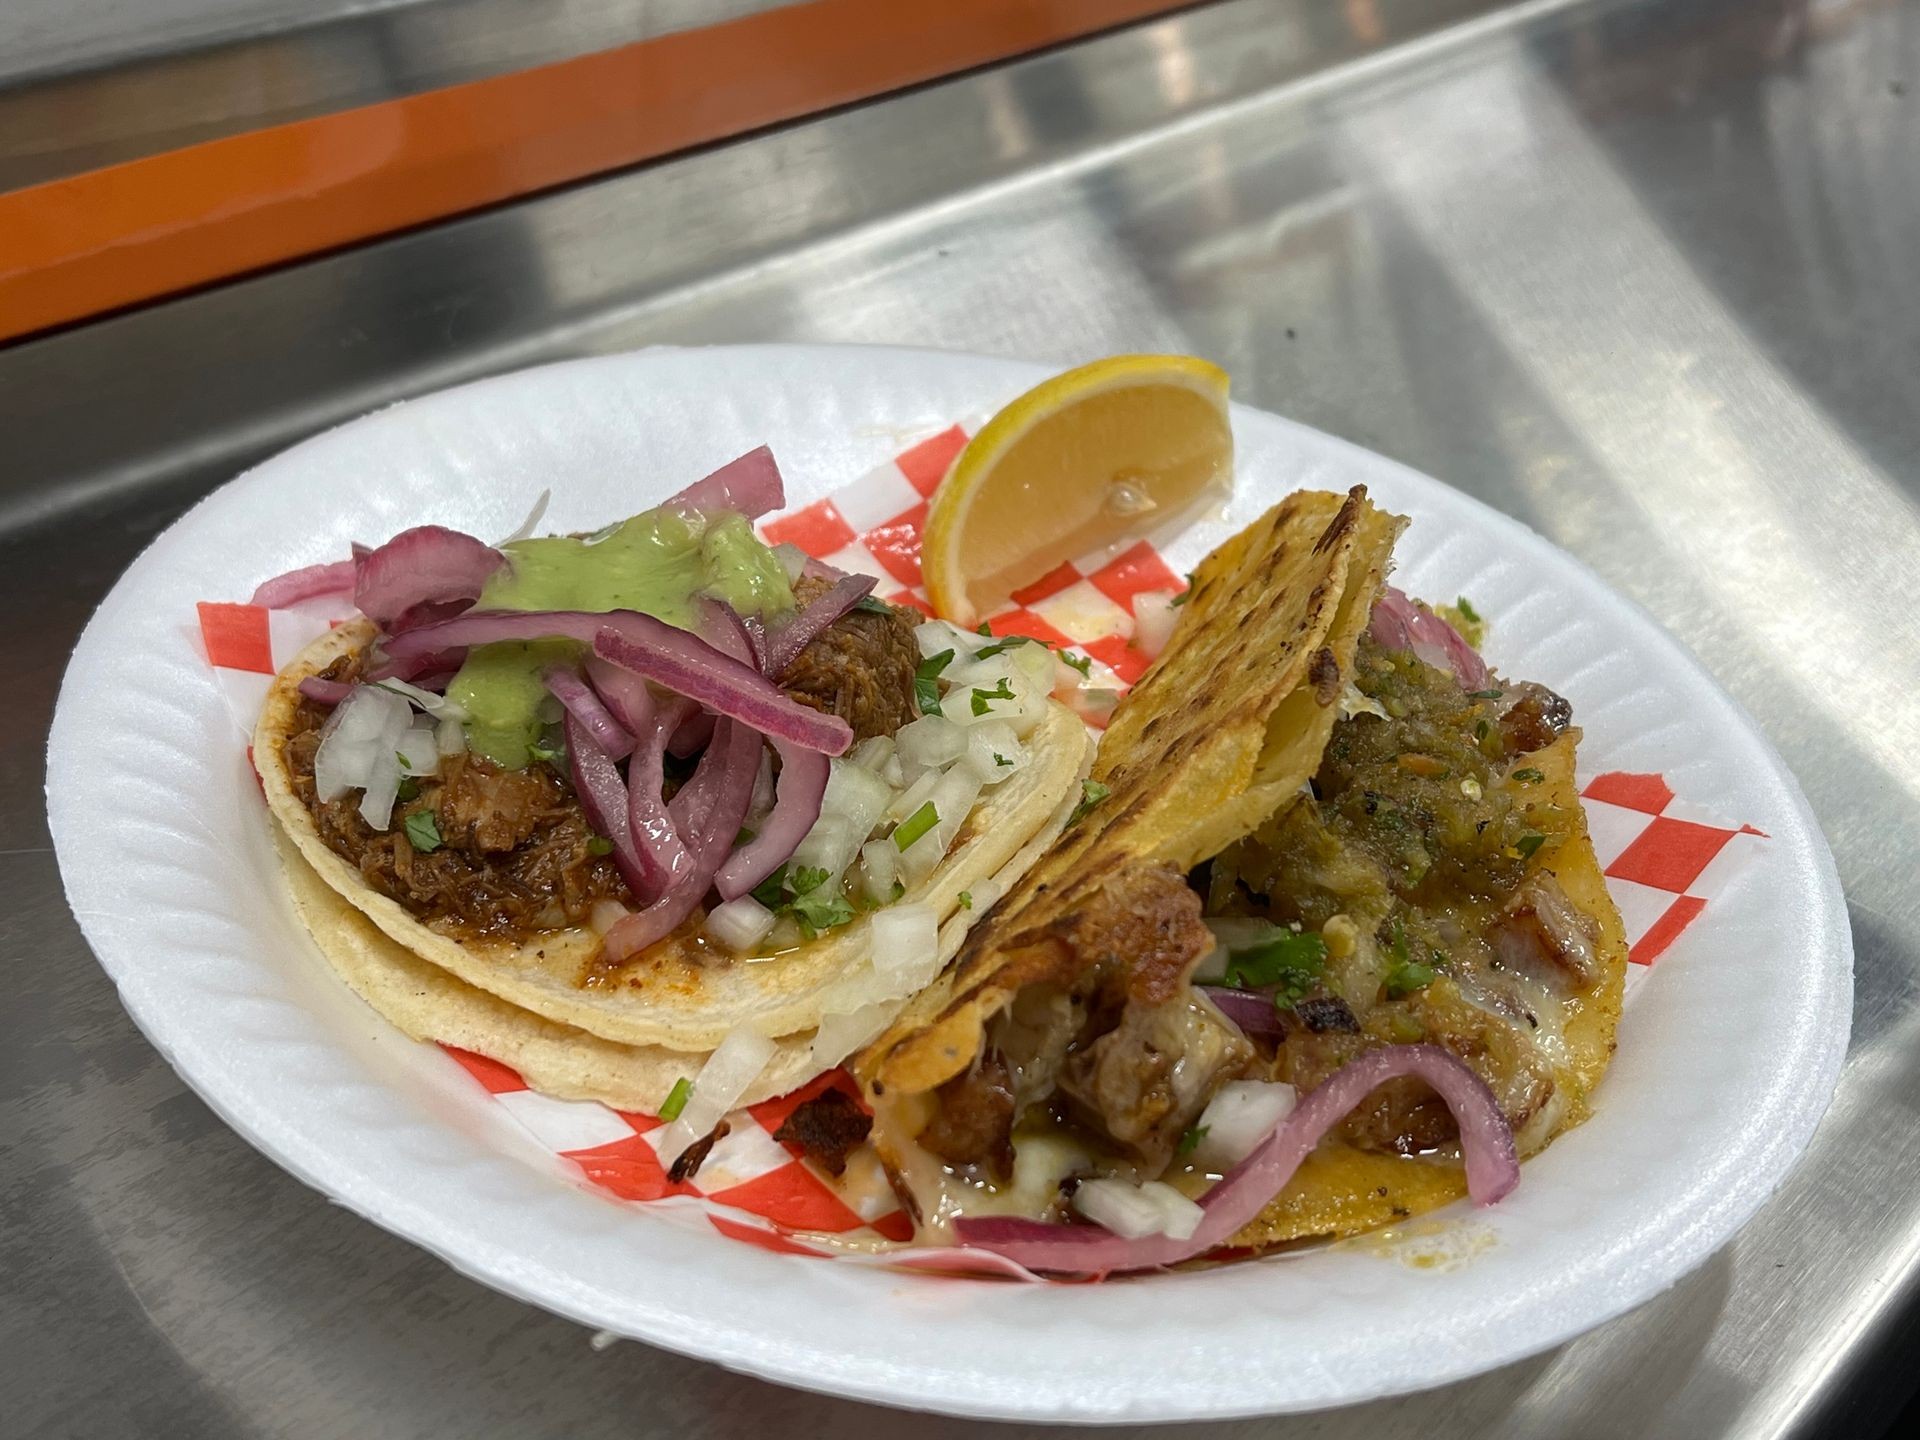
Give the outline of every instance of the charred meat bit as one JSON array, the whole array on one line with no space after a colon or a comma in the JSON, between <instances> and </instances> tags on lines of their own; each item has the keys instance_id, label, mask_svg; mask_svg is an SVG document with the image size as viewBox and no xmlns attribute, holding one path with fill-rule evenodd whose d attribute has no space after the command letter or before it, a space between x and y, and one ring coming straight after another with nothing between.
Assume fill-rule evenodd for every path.
<instances>
[{"instance_id":1,"label":"charred meat bit","mask_svg":"<svg viewBox=\"0 0 1920 1440\"><path fill-rule=\"evenodd\" d=\"M1489 933L1498 968L1533 981L1558 994L1589 988L1598 976L1600 963L1595 947L1597 928L1591 918L1574 906L1551 873L1543 869L1528 877L1507 902L1502 919Z\"/></svg>"},{"instance_id":2,"label":"charred meat bit","mask_svg":"<svg viewBox=\"0 0 1920 1440\"><path fill-rule=\"evenodd\" d=\"M816 710L838 715L853 729L856 741L891 734L915 717L914 678L920 659L913 619L909 613L889 605L885 613L858 608L847 613L802 650L780 678L789 697ZM803 576L793 585L796 602L802 609L830 587L827 581Z\"/></svg>"},{"instance_id":3,"label":"charred meat bit","mask_svg":"<svg viewBox=\"0 0 1920 1440\"><path fill-rule=\"evenodd\" d=\"M1302 999L1294 1008L1303 1024L1315 1035L1333 1032L1358 1033L1361 1027L1348 1004L1337 996Z\"/></svg>"},{"instance_id":4,"label":"charred meat bit","mask_svg":"<svg viewBox=\"0 0 1920 1440\"><path fill-rule=\"evenodd\" d=\"M671 1183L682 1184L692 1179L705 1162L715 1144L730 1132L730 1123L723 1119L716 1125L715 1129L691 1144L673 1163L669 1169L667 1177Z\"/></svg>"},{"instance_id":5,"label":"charred meat bit","mask_svg":"<svg viewBox=\"0 0 1920 1440\"><path fill-rule=\"evenodd\" d=\"M839 1089L830 1089L798 1106L775 1132L773 1138L780 1143L798 1146L807 1158L816 1162L836 1177L844 1172L849 1154L864 1142L872 1126L872 1119L857 1102Z\"/></svg>"},{"instance_id":6,"label":"charred meat bit","mask_svg":"<svg viewBox=\"0 0 1920 1440\"><path fill-rule=\"evenodd\" d=\"M1508 699L1518 696L1505 710L1498 723L1508 752L1529 753L1541 749L1552 743L1572 722L1572 710L1569 702L1548 688L1533 682L1524 682L1508 687Z\"/></svg>"},{"instance_id":7,"label":"charred meat bit","mask_svg":"<svg viewBox=\"0 0 1920 1440\"><path fill-rule=\"evenodd\" d=\"M973 1067L941 1085L935 1093L937 1107L933 1119L918 1137L923 1148L963 1170L1002 1178L1011 1174L1013 1159L1011 1132L1016 1113L1015 1098L1007 1065L997 1053L982 1055Z\"/></svg>"}]
</instances>

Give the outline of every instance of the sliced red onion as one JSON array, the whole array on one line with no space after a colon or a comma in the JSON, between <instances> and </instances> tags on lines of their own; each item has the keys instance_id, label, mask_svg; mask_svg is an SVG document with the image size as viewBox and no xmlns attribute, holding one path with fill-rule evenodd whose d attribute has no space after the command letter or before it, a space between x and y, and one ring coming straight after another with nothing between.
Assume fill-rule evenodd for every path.
<instances>
[{"instance_id":1,"label":"sliced red onion","mask_svg":"<svg viewBox=\"0 0 1920 1440\"><path fill-rule=\"evenodd\" d=\"M570 713L564 721L571 780L588 820L596 832L610 841L615 865L637 899L663 890L668 878L636 844L629 822L629 794L615 763L584 724Z\"/></svg>"},{"instance_id":2,"label":"sliced red onion","mask_svg":"<svg viewBox=\"0 0 1920 1440\"><path fill-rule=\"evenodd\" d=\"M823 580L831 584L847 577L848 573L831 566L816 558L808 557L801 568L801 576Z\"/></svg>"},{"instance_id":3,"label":"sliced red onion","mask_svg":"<svg viewBox=\"0 0 1920 1440\"><path fill-rule=\"evenodd\" d=\"M667 507L682 506L704 511L732 510L751 520L785 505L782 477L769 447L762 445L730 462L690 485L666 502Z\"/></svg>"},{"instance_id":4,"label":"sliced red onion","mask_svg":"<svg viewBox=\"0 0 1920 1440\"><path fill-rule=\"evenodd\" d=\"M760 669L759 658L744 619L726 602L704 595L697 600L698 635L716 650L744 664Z\"/></svg>"},{"instance_id":5,"label":"sliced red onion","mask_svg":"<svg viewBox=\"0 0 1920 1440\"><path fill-rule=\"evenodd\" d=\"M721 862L725 859L747 810L762 741L760 735L746 724L731 720L717 727L715 738L688 787L700 784L703 772L712 776L702 789L708 798L700 824L687 839L691 862L648 907L619 921L603 936L606 953L615 961L626 959L663 939L688 918L703 899Z\"/></svg>"},{"instance_id":6,"label":"sliced red onion","mask_svg":"<svg viewBox=\"0 0 1920 1440\"><path fill-rule=\"evenodd\" d=\"M963 1246L988 1250L1036 1271L1098 1275L1166 1266L1199 1256L1223 1244L1255 1218L1284 1187L1313 1148L1381 1083L1403 1076L1417 1076L1438 1091L1459 1126L1469 1193L1480 1206L1498 1202L1519 1182L1519 1163L1512 1130L1489 1087L1468 1065L1440 1047L1424 1044L1382 1047L1357 1057L1313 1090L1248 1157L1218 1182L1199 1202L1206 1216L1186 1241L1156 1234L1129 1241L1096 1225L1056 1225L1012 1216L956 1219L953 1232Z\"/></svg>"},{"instance_id":7,"label":"sliced red onion","mask_svg":"<svg viewBox=\"0 0 1920 1440\"><path fill-rule=\"evenodd\" d=\"M356 562L349 560L318 564L294 570L268 580L256 588L248 603L268 608L282 608L323 595L349 593L355 588Z\"/></svg>"},{"instance_id":8,"label":"sliced red onion","mask_svg":"<svg viewBox=\"0 0 1920 1440\"><path fill-rule=\"evenodd\" d=\"M601 749L614 761L623 759L633 751L637 740L609 711L592 688L575 672L562 665L547 668L541 678L571 717L587 729Z\"/></svg>"},{"instance_id":9,"label":"sliced red onion","mask_svg":"<svg viewBox=\"0 0 1920 1440\"><path fill-rule=\"evenodd\" d=\"M693 707L686 718L675 732L668 746L669 752L677 758L683 759L698 753L709 744L715 728L716 718L713 714Z\"/></svg>"},{"instance_id":10,"label":"sliced red onion","mask_svg":"<svg viewBox=\"0 0 1920 1440\"><path fill-rule=\"evenodd\" d=\"M1410 651L1426 664L1453 673L1462 686L1469 690L1484 688L1490 675L1482 658L1453 626L1433 612L1417 604L1394 586L1385 586L1370 616L1369 631L1375 642L1391 650Z\"/></svg>"},{"instance_id":11,"label":"sliced red onion","mask_svg":"<svg viewBox=\"0 0 1920 1440\"><path fill-rule=\"evenodd\" d=\"M1279 1037L1285 1034L1285 1026L1271 995L1262 992L1242 990L1228 987L1198 986L1200 993L1205 994L1222 1013L1248 1035Z\"/></svg>"},{"instance_id":12,"label":"sliced red onion","mask_svg":"<svg viewBox=\"0 0 1920 1440\"><path fill-rule=\"evenodd\" d=\"M445 681L458 672L466 657L465 647L408 656L403 662L388 658L365 677L371 683L394 679L404 680L424 689L444 689Z\"/></svg>"},{"instance_id":13,"label":"sliced red onion","mask_svg":"<svg viewBox=\"0 0 1920 1440\"><path fill-rule=\"evenodd\" d=\"M302 695L323 705L334 706L345 700L355 687L352 682L329 680L316 675L304 678L299 684L298 689Z\"/></svg>"},{"instance_id":14,"label":"sliced red onion","mask_svg":"<svg viewBox=\"0 0 1920 1440\"><path fill-rule=\"evenodd\" d=\"M874 576L850 575L840 579L769 636L764 671L777 679L810 643L851 610L872 591L876 583Z\"/></svg>"},{"instance_id":15,"label":"sliced red onion","mask_svg":"<svg viewBox=\"0 0 1920 1440\"><path fill-rule=\"evenodd\" d=\"M412 629L447 616L425 611L421 608L470 603L478 597L488 578L506 562L505 555L471 536L438 525L411 528L364 555L356 553L355 601L361 611L386 628Z\"/></svg>"},{"instance_id":16,"label":"sliced red onion","mask_svg":"<svg viewBox=\"0 0 1920 1440\"><path fill-rule=\"evenodd\" d=\"M716 874L715 887L725 901L747 893L792 856L796 847L818 821L831 767L826 756L779 738L772 740L781 762L774 807L751 842L735 850Z\"/></svg>"},{"instance_id":17,"label":"sliced red onion","mask_svg":"<svg viewBox=\"0 0 1920 1440\"><path fill-rule=\"evenodd\" d=\"M458 618L391 638L385 647L396 664L424 651L502 641L565 637L591 645L600 657L758 730L834 756L844 752L853 736L845 721L796 703L749 665L724 654L691 634L637 611L585 612L471 612Z\"/></svg>"},{"instance_id":18,"label":"sliced red onion","mask_svg":"<svg viewBox=\"0 0 1920 1440\"><path fill-rule=\"evenodd\" d=\"M629 763L627 781L630 826L635 845L649 856L653 869L667 878L658 890L662 891L691 867L692 859L683 838L684 831L664 798L664 754L671 736L694 707L690 701L677 697L657 709ZM659 891L635 896L645 904L659 898Z\"/></svg>"},{"instance_id":19,"label":"sliced red onion","mask_svg":"<svg viewBox=\"0 0 1920 1440\"><path fill-rule=\"evenodd\" d=\"M632 736L643 737L650 733L655 721L657 707L650 689L643 678L590 654L586 659L586 676L605 706L617 723Z\"/></svg>"}]
</instances>

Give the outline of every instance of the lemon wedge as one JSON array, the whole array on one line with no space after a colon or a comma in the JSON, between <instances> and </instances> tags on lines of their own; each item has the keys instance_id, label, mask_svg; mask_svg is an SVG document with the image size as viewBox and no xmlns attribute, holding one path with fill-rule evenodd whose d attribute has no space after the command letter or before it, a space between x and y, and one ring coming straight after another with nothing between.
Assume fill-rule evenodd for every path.
<instances>
[{"instance_id":1,"label":"lemon wedge","mask_svg":"<svg viewBox=\"0 0 1920 1440\"><path fill-rule=\"evenodd\" d=\"M1157 527L1212 490L1231 485L1232 441L1228 415L1228 375L1210 362L1187 356L1129 355L1105 358L1053 377L1003 407L964 447L933 496L923 534L922 571L935 612L968 627L1061 564Z\"/></svg>"}]
</instances>

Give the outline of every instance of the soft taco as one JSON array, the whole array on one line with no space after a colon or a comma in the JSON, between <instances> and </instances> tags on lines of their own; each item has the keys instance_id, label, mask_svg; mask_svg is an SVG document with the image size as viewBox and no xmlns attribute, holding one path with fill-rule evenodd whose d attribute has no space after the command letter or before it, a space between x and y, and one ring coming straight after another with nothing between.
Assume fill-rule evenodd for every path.
<instances>
[{"instance_id":1,"label":"soft taco","mask_svg":"<svg viewBox=\"0 0 1920 1440\"><path fill-rule=\"evenodd\" d=\"M1574 785L1575 730L1567 702L1544 687L1491 673L1470 642L1478 628L1469 606L1438 613L1386 585L1392 546L1404 524L1354 492L1294 494L1200 565L1164 653L1116 709L1087 782L1083 813L966 938L958 959L856 1063L876 1115L872 1141L919 1224L919 1243L960 1245L1046 1272L1124 1271L1357 1234L1466 1195L1495 1200L1518 1180L1518 1162L1584 1119L1612 1051L1626 961L1621 922L1606 892Z\"/></svg>"},{"instance_id":2,"label":"soft taco","mask_svg":"<svg viewBox=\"0 0 1920 1440\"><path fill-rule=\"evenodd\" d=\"M495 546L433 525L261 587L255 602L279 606L350 588L361 615L321 635L273 680L252 746L298 912L325 956L359 994L409 1034L487 1054L517 1068L537 1090L658 1113L697 1095L685 1119L711 1124L734 1105L790 1091L870 1039L953 956L968 925L1059 830L1089 749L1083 725L1050 697L1055 659L1040 646L974 647L956 664L950 629L872 597L873 578L844 575L758 539L750 521L784 502L777 468L761 449L651 510L594 534L514 539Z\"/></svg>"}]
</instances>

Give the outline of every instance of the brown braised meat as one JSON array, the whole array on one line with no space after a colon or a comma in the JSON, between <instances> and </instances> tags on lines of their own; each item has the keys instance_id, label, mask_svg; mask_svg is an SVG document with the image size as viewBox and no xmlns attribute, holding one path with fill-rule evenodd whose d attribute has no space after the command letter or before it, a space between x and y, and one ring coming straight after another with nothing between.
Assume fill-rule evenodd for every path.
<instances>
[{"instance_id":1,"label":"brown braised meat","mask_svg":"<svg viewBox=\"0 0 1920 1440\"><path fill-rule=\"evenodd\" d=\"M1188 982L1193 966L1213 948L1198 897L1175 869L1164 865L1140 865L1115 878L1079 910L1055 923L1014 958L1015 968L1035 980L994 1024L986 1052L974 1068L937 1090L935 1116L920 1138L924 1146L967 1172L1005 1178L1012 1156L1010 1132L1028 1104L1057 1098L1075 1123L1112 1141L1148 1171L1157 1174L1221 1082L1236 1075L1254 1054L1250 1045Z\"/></svg>"},{"instance_id":2,"label":"brown braised meat","mask_svg":"<svg viewBox=\"0 0 1920 1440\"><path fill-rule=\"evenodd\" d=\"M595 900L606 897L629 901L629 893L611 860L594 852L602 848L571 789L544 763L506 772L478 757L462 755L443 760L440 775L419 780L417 793L396 805L390 829L376 832L359 814L359 791L324 803L316 799L312 763L328 711L310 701L302 705L284 754L297 792L329 847L358 868L368 884L435 928L451 933L523 934L583 922ZM420 849L410 837L406 819L422 813L432 814L432 828L415 825L425 838L437 832L440 844Z\"/></svg>"},{"instance_id":3,"label":"brown braised meat","mask_svg":"<svg viewBox=\"0 0 1920 1440\"><path fill-rule=\"evenodd\" d=\"M790 697L816 710L836 714L852 727L856 741L891 734L916 717L913 680L921 659L914 633L916 621L911 612L888 606L884 612L856 607L806 647L779 678ZM797 604L803 608L829 587L828 582L804 575L793 587Z\"/></svg>"},{"instance_id":4,"label":"brown braised meat","mask_svg":"<svg viewBox=\"0 0 1920 1440\"><path fill-rule=\"evenodd\" d=\"M783 1144L797 1145L806 1156L835 1176L843 1174L849 1154L865 1141L872 1125L872 1117L849 1095L838 1089L829 1089L795 1108L774 1134L774 1139Z\"/></svg>"}]
</instances>

